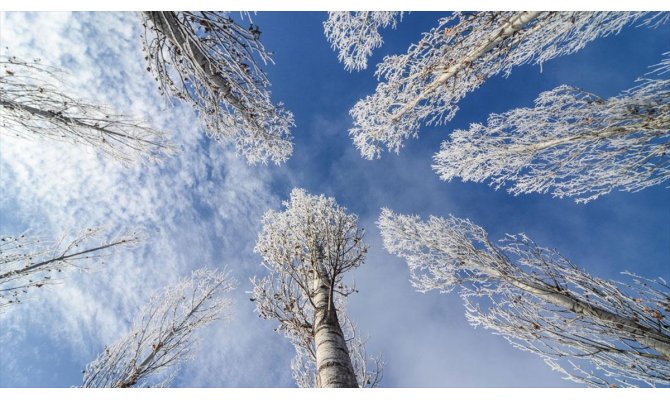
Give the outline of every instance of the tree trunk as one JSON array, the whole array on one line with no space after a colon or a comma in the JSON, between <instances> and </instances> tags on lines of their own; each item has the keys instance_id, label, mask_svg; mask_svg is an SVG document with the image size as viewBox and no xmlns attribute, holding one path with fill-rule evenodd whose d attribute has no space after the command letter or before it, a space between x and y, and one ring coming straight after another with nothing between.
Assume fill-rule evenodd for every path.
<instances>
[{"instance_id":1,"label":"tree trunk","mask_svg":"<svg viewBox=\"0 0 670 400\"><path fill-rule=\"evenodd\" d=\"M336 311L328 284L322 278L318 277L314 281L314 289L313 300L315 307L315 313L313 330L316 349L316 377L317 387L330 388L359 388L354 372L350 357Z\"/></svg>"},{"instance_id":2,"label":"tree trunk","mask_svg":"<svg viewBox=\"0 0 670 400\"><path fill-rule=\"evenodd\" d=\"M670 361L670 337L659 331L653 330L630 319L613 313L604 309L575 298L568 292L561 292L552 287L539 282L536 284L526 281L505 275L494 268L483 266L476 266L475 269L512 285L523 291L534 295L560 308L604 322L617 325L618 329L629 334L639 343L656 351Z\"/></svg>"},{"instance_id":3,"label":"tree trunk","mask_svg":"<svg viewBox=\"0 0 670 400\"><path fill-rule=\"evenodd\" d=\"M258 125L247 108L232 92L232 87L229 81L218 71L214 71L207 55L202 52L198 45L189 38L185 36L181 30L177 15L173 12L142 12L153 24L157 31L164 35L174 46L181 50L183 54L191 55L191 61L204 72L211 83L219 88L219 94L233 107L238 110L249 124L257 127Z\"/></svg>"},{"instance_id":4,"label":"tree trunk","mask_svg":"<svg viewBox=\"0 0 670 400\"><path fill-rule=\"evenodd\" d=\"M459 60L456 64L447 66L445 71L441 74L412 100L395 112L391 119L393 121L398 121L407 112L413 108L423 99L427 97L453 77L460 71L466 68L483 55L505 40L513 35L529 23L540 16L543 12L521 12L492 33L482 44L471 51L463 60Z\"/></svg>"},{"instance_id":5,"label":"tree trunk","mask_svg":"<svg viewBox=\"0 0 670 400\"><path fill-rule=\"evenodd\" d=\"M21 274L25 274L38 268L49 264L63 261L64 262L82 255L95 252L128 242L128 240L124 239L78 252L69 254L63 254L58 257L28 265L20 269L8 271L8 272L0 274L0 281L13 276Z\"/></svg>"}]
</instances>

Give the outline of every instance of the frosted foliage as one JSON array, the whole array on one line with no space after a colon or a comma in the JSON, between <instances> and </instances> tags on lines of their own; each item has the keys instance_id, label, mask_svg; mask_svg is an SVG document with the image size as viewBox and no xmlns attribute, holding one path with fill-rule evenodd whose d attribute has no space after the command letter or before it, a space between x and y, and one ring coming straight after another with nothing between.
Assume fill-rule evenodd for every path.
<instances>
[{"instance_id":1,"label":"frosted foliage","mask_svg":"<svg viewBox=\"0 0 670 400\"><path fill-rule=\"evenodd\" d=\"M0 315L9 307L21 304L30 298L35 290L62 283L68 270L82 270L87 269L97 264L104 264L103 258L119 247L130 247L136 245L139 239L137 234L127 234L108 239L103 229L99 228L90 228L70 238L63 237L56 241L48 240L27 234L23 234L15 236L7 235L0 235Z\"/></svg>"},{"instance_id":2,"label":"frosted foliage","mask_svg":"<svg viewBox=\"0 0 670 400\"><path fill-rule=\"evenodd\" d=\"M605 99L573 87L561 86L540 95L533 108L520 108L501 114L491 114L486 125L472 124L468 130L457 130L451 134L450 140L444 142L435 157L434 168L441 178L448 181L459 176L465 181L481 182L487 180L497 189L509 184L508 192L515 194L536 192L543 193L549 192L558 197L575 197L578 202L588 202L615 189L634 192L667 181L670 177L670 80L641 79L639 85L615 97Z\"/></svg>"},{"instance_id":3,"label":"frosted foliage","mask_svg":"<svg viewBox=\"0 0 670 400\"><path fill-rule=\"evenodd\" d=\"M127 115L119 114L111 108L69 95L63 87L64 71L41 64L38 60L28 61L13 57L0 57L0 132L4 135L14 135L33 140L52 139L91 147L108 157L128 164L139 160L156 161L174 152L173 146L167 141L166 134L150 127L146 122Z\"/></svg>"},{"instance_id":4,"label":"frosted foliage","mask_svg":"<svg viewBox=\"0 0 670 400\"><path fill-rule=\"evenodd\" d=\"M378 12L374 11L362 12L345 12L329 12L328 19L324 23L324 32L328 42L332 43L332 48L338 52L338 60L343 63L347 71L357 70L363 70L367 68L367 60L371 55L374 49L381 47L383 43L382 36L378 33L379 28L396 27L397 19L402 17L403 12Z\"/></svg>"},{"instance_id":5,"label":"frosted foliage","mask_svg":"<svg viewBox=\"0 0 670 400\"><path fill-rule=\"evenodd\" d=\"M459 101L491 77L500 74L509 75L515 66L530 63L540 64L556 57L576 52L597 38L617 33L627 24L644 16L643 12L480 12L475 14L456 13L440 20L437 27L426 33L418 43L411 46L406 54L387 56L377 67L376 74L381 81L374 94L359 101L350 112L354 120L354 126L349 132L362 156L369 159L380 157L384 146L390 151L399 152L405 139L418 136L418 130L422 123L439 125L451 120L457 111ZM651 18L662 23L668 16L654 14Z\"/></svg>"},{"instance_id":6,"label":"frosted foliage","mask_svg":"<svg viewBox=\"0 0 670 400\"><path fill-rule=\"evenodd\" d=\"M446 218L431 217L425 222L414 216L404 216L384 209L378 222L385 246L391 253L405 258L409 266L413 285L420 291L436 290L447 292L458 286L465 304L467 317L472 325L481 326L503 336L516 347L539 355L554 369L564 373L567 379L596 386L670 385L670 289L662 278L650 280L633 275L628 284L592 277L555 251L537 245L523 234L509 235L498 244L492 243L483 229L467 220L452 217Z\"/></svg>"},{"instance_id":7,"label":"frosted foliage","mask_svg":"<svg viewBox=\"0 0 670 400\"><path fill-rule=\"evenodd\" d=\"M189 351L194 347L196 340L196 330L220 318L223 311L230 307L229 301L223 298L222 294L232 289L234 285L225 272L208 269L199 269L192 272L191 277L183 279L176 284L153 296L137 315L129 333L116 343L108 347L92 362L87 366L84 375L83 387L110 387L117 388L159 386L167 386L175 375L175 366L189 358Z\"/></svg>"},{"instance_id":8,"label":"frosted foliage","mask_svg":"<svg viewBox=\"0 0 670 400\"><path fill-rule=\"evenodd\" d=\"M290 276L300 287L307 287L313 278L314 271L318 269L317 273L321 274L323 279L337 285L341 283L343 273L357 267L363 262L367 248L362 242L363 230L357 227L357 216L346 213L346 209L337 205L334 198L310 195L301 189L293 189L288 202L282 202L287 210L280 212L269 210L264 216L262 221L263 227L254 250L262 255L266 266L272 271ZM317 264L324 268L316 268Z\"/></svg>"},{"instance_id":9,"label":"frosted foliage","mask_svg":"<svg viewBox=\"0 0 670 400\"><path fill-rule=\"evenodd\" d=\"M253 24L247 29L234 22L225 12L145 12L141 14L145 30L143 41L148 67L157 81L161 92L178 98L193 106L211 138L233 141L238 152L253 164L270 160L277 164L286 161L293 151L290 130L294 125L292 114L284 109L281 103L274 105L271 101L268 78L260 66L272 61L260 41L261 30Z\"/></svg>"},{"instance_id":10,"label":"frosted foliage","mask_svg":"<svg viewBox=\"0 0 670 400\"><path fill-rule=\"evenodd\" d=\"M263 216L263 227L254 250L261 254L270 273L264 277L252 279L252 299L256 305L256 310L262 318L278 320L279 325L275 330L285 335L293 343L297 353L292 363L293 376L300 387L312 387L319 386L316 372L317 348L315 340L316 328L322 321L317 321L320 288L324 286L328 289L329 304L333 307L346 343L346 349L355 373L361 385L376 385L381 377L381 372L374 368L382 364L376 359L367 360L361 338L353 332L356 330L344 311L345 297L357 291L343 282L343 273L358 267L363 263L368 248L363 242L363 230L357 227L357 216L349 214L331 198L310 195L301 189L293 189L289 201L283 203L286 209L280 212L270 210Z\"/></svg>"}]
</instances>

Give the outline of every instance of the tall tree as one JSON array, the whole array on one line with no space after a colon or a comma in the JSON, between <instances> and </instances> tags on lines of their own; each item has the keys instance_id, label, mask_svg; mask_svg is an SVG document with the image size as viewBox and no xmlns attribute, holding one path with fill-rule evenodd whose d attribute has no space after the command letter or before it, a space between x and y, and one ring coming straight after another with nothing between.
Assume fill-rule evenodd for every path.
<instances>
[{"instance_id":1,"label":"tall tree","mask_svg":"<svg viewBox=\"0 0 670 400\"><path fill-rule=\"evenodd\" d=\"M281 103L273 105L270 98L269 81L260 64L270 62L271 58L260 42L261 30L253 24L247 29L234 22L225 12L143 12L141 16L145 30L143 41L148 67L158 82L161 92L181 99L194 107L211 138L233 140L238 151L251 163L272 161L277 164L286 161L292 152L290 129L294 126L292 114L284 109Z\"/></svg>"},{"instance_id":2,"label":"tall tree","mask_svg":"<svg viewBox=\"0 0 670 400\"><path fill-rule=\"evenodd\" d=\"M448 181L455 177L478 182L487 180L497 189L508 184L510 193L550 192L555 196L576 197L576 202L587 202L616 189L634 192L670 180L670 79L646 78L638 80L639 84L618 96L606 99L574 87L562 86L541 94L535 102L535 108L520 108L501 114L491 114L486 125L472 124L468 130L455 130L434 157L434 168L441 178ZM670 57L657 66L657 73L668 72Z\"/></svg>"},{"instance_id":3,"label":"tall tree","mask_svg":"<svg viewBox=\"0 0 670 400\"><path fill-rule=\"evenodd\" d=\"M294 375L300 385L314 384L318 387L359 387L351 355L353 347L344 333L352 328L343 314L343 298L356 291L343 282L343 275L362 264L368 247L362 242L363 230L357 227L357 216L346 213L345 209L336 204L335 199L310 195L301 189L294 189L282 212L268 211L263 218L263 226L255 250L263 256L264 263L271 273L260 279L253 278L253 300L261 317L279 321L279 326L276 330L285 334L295 346L298 353L293 363ZM313 371L316 375L313 381L305 371ZM376 380L377 373L373 371L371 380ZM365 385L367 381L359 383Z\"/></svg>"},{"instance_id":4,"label":"tall tree","mask_svg":"<svg viewBox=\"0 0 670 400\"><path fill-rule=\"evenodd\" d=\"M223 311L229 307L229 301L220 296L235 286L225 272L207 269L200 269L192 272L191 276L153 296L137 315L129 333L113 345L108 347L92 362L85 369L82 387L103 387L122 388L156 386L167 386L174 377L174 367L186 360L197 339L194 335L196 330L220 318Z\"/></svg>"},{"instance_id":5,"label":"tall tree","mask_svg":"<svg viewBox=\"0 0 670 400\"><path fill-rule=\"evenodd\" d=\"M61 281L61 277L65 271L73 269L85 269L110 251L121 246L134 246L139 240L136 234L124 235L108 240L103 238L104 232L98 228L91 228L79 234L73 239L63 238L55 242L47 241L24 234L17 236L0 236L0 314L8 307L23 303L30 294L32 290L55 284Z\"/></svg>"},{"instance_id":6,"label":"tall tree","mask_svg":"<svg viewBox=\"0 0 670 400\"><path fill-rule=\"evenodd\" d=\"M385 81L378 85L375 93L359 101L350 112L354 120L354 126L349 132L364 158L372 159L380 157L383 145L390 151L399 152L405 139L417 136L421 124L441 124L452 119L457 111L459 101L489 78L501 73L509 75L514 67L531 62L539 64L559 56L574 53L595 39L617 33L627 24L638 20L648 14L641 12L495 12L463 13L458 12L440 20L438 26L427 33L403 55L387 56L377 67L376 75ZM652 14L645 22L651 25L660 24L669 18L667 14Z\"/></svg>"},{"instance_id":7,"label":"tall tree","mask_svg":"<svg viewBox=\"0 0 670 400\"><path fill-rule=\"evenodd\" d=\"M345 11L343 12L329 12L328 18L324 23L324 33L327 39L331 44L333 49L338 51L338 60L343 63L347 71L358 70L363 70L367 68L367 60L372 54L373 50L381 46L383 41L378 28L396 27L397 20L402 18L402 12L385 12L379 11L351 12Z\"/></svg>"},{"instance_id":8,"label":"tall tree","mask_svg":"<svg viewBox=\"0 0 670 400\"><path fill-rule=\"evenodd\" d=\"M446 293L459 285L470 324L494 330L518 348L538 354L554 369L563 372L571 380L598 386L622 385L626 386L670 384L670 287L660 278L656 281L635 276L632 283L626 284L593 277L553 250L541 247L524 235L507 235L500 245L492 243L484 229L464 219L431 217L425 223L419 217L400 215L384 209L378 221L385 247L393 254L403 257L409 265L413 285L420 291L438 290Z\"/></svg>"},{"instance_id":9,"label":"tall tree","mask_svg":"<svg viewBox=\"0 0 670 400\"><path fill-rule=\"evenodd\" d=\"M0 63L0 134L11 134L31 139L41 139L46 138L89 146L99 151L104 155L126 163L141 160L155 161L168 154L172 154L173 149L166 139L166 134L152 128L145 122L123 114L119 114L110 108L99 104L92 103L69 94L62 87L63 71L41 64L38 60L28 61L17 58L2 56Z\"/></svg>"}]
</instances>

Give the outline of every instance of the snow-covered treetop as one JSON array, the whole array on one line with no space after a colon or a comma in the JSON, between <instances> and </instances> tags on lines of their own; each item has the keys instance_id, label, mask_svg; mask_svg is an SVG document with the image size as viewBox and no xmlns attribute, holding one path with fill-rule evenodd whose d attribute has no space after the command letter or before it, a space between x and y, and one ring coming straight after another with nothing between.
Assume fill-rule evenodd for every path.
<instances>
[{"instance_id":1,"label":"snow-covered treetop","mask_svg":"<svg viewBox=\"0 0 670 400\"><path fill-rule=\"evenodd\" d=\"M267 211L263 218L263 228L259 236L255 251L263 256L266 266L274 271L291 275L295 278L310 274L317 265L323 265L328 281L340 279L343 272L357 267L364 261L367 246L362 243L363 229L357 228L357 215L347 214L346 209L338 205L332 197L310 195L304 189L293 189L289 200L283 203L286 209L280 212L272 210Z\"/></svg>"},{"instance_id":2,"label":"snow-covered treetop","mask_svg":"<svg viewBox=\"0 0 670 400\"><path fill-rule=\"evenodd\" d=\"M289 200L283 203L285 209L281 211L270 210L263 216L263 227L254 250L263 256L264 264L271 273L261 278L252 278L252 299L261 318L278 320L279 325L275 330L284 334L293 343L297 353L292 363L293 376L301 387L315 387L316 351L314 333L316 307L313 301L319 286L314 281L323 283L329 291L356 376L361 386L376 386L381 378L382 363L380 359L367 356L363 340L352 321L347 317L345 307L347 296L357 291L343 282L343 273L362 265L368 248L363 242L363 229L358 228L356 215L347 213L345 208L338 205L334 199L323 195L310 195L305 190L296 188L291 192Z\"/></svg>"},{"instance_id":3,"label":"snow-covered treetop","mask_svg":"<svg viewBox=\"0 0 670 400\"><path fill-rule=\"evenodd\" d=\"M324 32L328 42L332 43L332 48L338 52L338 60L343 63L347 71L358 70L363 70L367 68L367 60L372 54L373 50L380 47L384 42L378 28L396 27L397 20L402 18L402 12L379 12L375 11L361 12L346 12L329 12L328 18L324 23Z\"/></svg>"}]
</instances>

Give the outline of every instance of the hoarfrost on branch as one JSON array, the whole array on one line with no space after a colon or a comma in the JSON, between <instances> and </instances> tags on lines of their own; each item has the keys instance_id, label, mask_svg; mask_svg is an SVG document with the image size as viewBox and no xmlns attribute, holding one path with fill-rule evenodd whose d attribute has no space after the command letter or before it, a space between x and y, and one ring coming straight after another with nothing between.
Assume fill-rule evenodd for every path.
<instances>
[{"instance_id":1,"label":"hoarfrost on branch","mask_svg":"<svg viewBox=\"0 0 670 400\"><path fill-rule=\"evenodd\" d=\"M350 112L355 126L348 132L364 158L370 159L379 158L384 146L390 151L399 152L405 139L418 136L418 131L422 123L440 125L453 118L458 109L457 103L470 92L475 90L489 78L499 74L509 75L514 67L529 63L541 64L556 57L574 53L595 39L617 33L626 25L647 15L643 12L492 12L464 13L458 12L440 20L437 27L426 33L418 43L411 46L406 54L388 56L378 65L376 74L383 82L379 83L374 94L360 100ZM656 26L668 19L668 15L653 13L644 23Z\"/></svg>"},{"instance_id":2,"label":"hoarfrost on branch","mask_svg":"<svg viewBox=\"0 0 670 400\"><path fill-rule=\"evenodd\" d=\"M64 71L41 64L38 60L28 61L15 57L0 57L0 133L11 134L33 140L50 139L88 146L100 151L103 155L127 164L140 160L147 161L157 161L174 152L173 146L168 142L166 134L150 127L146 122L117 112L109 107L84 100L69 94L62 87Z\"/></svg>"},{"instance_id":3,"label":"hoarfrost on branch","mask_svg":"<svg viewBox=\"0 0 670 400\"><path fill-rule=\"evenodd\" d=\"M8 307L17 305L25 302L32 292L36 289L61 283L65 272L69 270L81 270L89 268L113 250L119 247L131 247L137 244L140 239L138 233L126 234L107 239L103 229L99 228L90 228L70 238L63 237L56 241L45 240L29 234L14 235L0 235L0 315Z\"/></svg>"},{"instance_id":4,"label":"hoarfrost on branch","mask_svg":"<svg viewBox=\"0 0 670 400\"><path fill-rule=\"evenodd\" d=\"M634 192L667 181L670 177L670 80L646 77L638 80L638 85L615 97L604 99L580 89L563 85L540 95L532 108L520 108L501 114L491 114L486 125L472 124L469 129L454 131L435 156L434 168L442 179L447 181L459 176L465 181L481 182L487 180L496 189L509 184L508 191L513 194L550 192L557 197L575 197L577 202L588 202L615 189ZM663 72L670 60L666 59L657 66L656 72Z\"/></svg>"},{"instance_id":5,"label":"hoarfrost on branch","mask_svg":"<svg viewBox=\"0 0 670 400\"><path fill-rule=\"evenodd\" d=\"M346 71L361 70L367 69L367 61L374 49L381 47L383 41L378 29L390 26L395 29L398 20L402 18L402 12L380 12L376 11L358 12L345 12L329 12L328 18L324 23L324 33L327 39L331 44L333 49L338 51L338 61L343 63Z\"/></svg>"},{"instance_id":6,"label":"hoarfrost on branch","mask_svg":"<svg viewBox=\"0 0 670 400\"><path fill-rule=\"evenodd\" d=\"M141 14L145 30L143 41L148 67L157 81L161 92L178 98L190 104L197 112L209 135L216 139L224 139L234 142L237 150L250 163L265 163L269 160L277 164L286 161L292 152L290 129L294 126L293 116L279 102L276 106L271 102L268 78L260 66L272 61L260 41L261 31L253 22L248 28L242 27L225 13L219 12L145 12Z\"/></svg>"},{"instance_id":7,"label":"hoarfrost on branch","mask_svg":"<svg viewBox=\"0 0 670 400\"><path fill-rule=\"evenodd\" d=\"M484 229L464 219L431 217L425 222L418 217L396 214L384 208L378 222L387 251L406 259L409 266L412 284L420 291L438 290L446 293L459 286L465 304L467 318L473 326L481 326L503 336L516 347L539 355L550 366L566 375L568 379L594 386L670 385L670 289L663 279L651 280L632 275L632 283L622 283L593 277L553 250L539 246L523 234L509 235L499 245L492 243Z\"/></svg>"},{"instance_id":8,"label":"hoarfrost on branch","mask_svg":"<svg viewBox=\"0 0 670 400\"><path fill-rule=\"evenodd\" d=\"M111 346L105 346L104 351L84 370L83 387L99 387L122 388L156 386L167 386L174 377L176 365L190 358L189 353L197 342L196 330L220 318L223 312L230 307L230 302L221 295L234 287L234 283L226 272L204 268L193 271L190 277L184 279L153 296L137 315L128 334Z\"/></svg>"}]
</instances>

